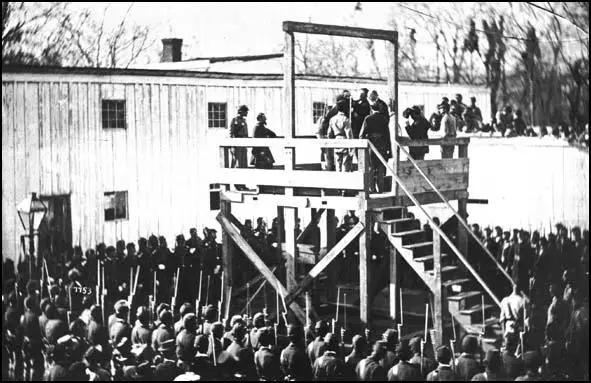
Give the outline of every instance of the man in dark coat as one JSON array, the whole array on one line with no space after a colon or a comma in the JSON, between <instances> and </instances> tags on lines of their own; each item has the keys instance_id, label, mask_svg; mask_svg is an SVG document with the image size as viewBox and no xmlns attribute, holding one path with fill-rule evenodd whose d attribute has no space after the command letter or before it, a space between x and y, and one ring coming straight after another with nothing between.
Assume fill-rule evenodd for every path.
<instances>
[{"instance_id":1,"label":"man in dark coat","mask_svg":"<svg viewBox=\"0 0 591 383\"><path fill-rule=\"evenodd\" d=\"M167 310L163 310L159 315L160 324L159 324L158 328L153 331L152 338L152 349L157 350L165 342L172 340L175 340L174 330L172 327L173 323L173 316L171 312Z\"/></svg>"},{"instance_id":2,"label":"man in dark coat","mask_svg":"<svg viewBox=\"0 0 591 383\"><path fill-rule=\"evenodd\" d=\"M259 379L275 381L281 379L282 377L280 366L279 357L272 349L273 341L273 334L270 328L264 328L260 330L258 339L261 346L258 351L256 351L254 358Z\"/></svg>"},{"instance_id":3,"label":"man in dark coat","mask_svg":"<svg viewBox=\"0 0 591 383\"><path fill-rule=\"evenodd\" d=\"M387 161L391 156L391 144L389 126L389 118L380 112L378 103L374 103L371 107L371 114L365 118L359 134L359 138L369 139L371 143L375 146L382 157ZM384 192L384 186L383 181L385 174L385 167L379 160L372 150L369 160L372 173L372 188L380 192Z\"/></svg>"},{"instance_id":4,"label":"man in dark coat","mask_svg":"<svg viewBox=\"0 0 591 383\"><path fill-rule=\"evenodd\" d=\"M377 91L373 90L370 94L369 96L370 104L377 104L377 107L380 113L389 118L389 111L387 103L380 99L378 94Z\"/></svg>"},{"instance_id":5,"label":"man in dark coat","mask_svg":"<svg viewBox=\"0 0 591 383\"><path fill-rule=\"evenodd\" d=\"M406 126L406 130L409 137L413 140L424 140L428 139L428 131L433 128L427 119L423 116L419 107L418 106L414 106L411 108L406 109L403 113L403 117L408 118L410 117L413 121L411 125ZM429 152L429 147L427 146L409 147L409 153L412 158L416 160L424 160L425 154Z\"/></svg>"},{"instance_id":6,"label":"man in dark coat","mask_svg":"<svg viewBox=\"0 0 591 383\"><path fill-rule=\"evenodd\" d=\"M533 253L525 232L521 231L519 234L519 239L514 246L514 255L512 271L512 276L521 291L527 295L529 295L529 277L534 261Z\"/></svg>"},{"instance_id":7,"label":"man in dark coat","mask_svg":"<svg viewBox=\"0 0 591 383\"><path fill-rule=\"evenodd\" d=\"M233 340L231 344L227 347L226 351L234 361L234 366L237 373L245 380L254 380L257 376L256 367L254 363L254 353L248 348L244 346L244 344L246 333L246 328L243 323L235 323L231 332Z\"/></svg>"},{"instance_id":8,"label":"man in dark coat","mask_svg":"<svg viewBox=\"0 0 591 383\"><path fill-rule=\"evenodd\" d=\"M21 316L20 323L21 331L24 338L24 351L28 359L33 361L32 366L32 371L30 379L33 381L38 381L42 379L44 368L42 350L42 340L38 317L35 311L38 311L35 301L32 297L27 297L24 301L25 313Z\"/></svg>"},{"instance_id":9,"label":"man in dark coat","mask_svg":"<svg viewBox=\"0 0 591 383\"><path fill-rule=\"evenodd\" d=\"M439 363L438 367L427 375L426 381L455 381L458 379L455 375L453 371L450 363L452 359L452 353L450 349L446 346L441 346L437 349L436 354L437 362Z\"/></svg>"},{"instance_id":10,"label":"man in dark coat","mask_svg":"<svg viewBox=\"0 0 591 383\"><path fill-rule=\"evenodd\" d=\"M403 339L398 343L397 350L397 354L399 362L388 371L388 381L416 381L421 380L420 370L414 365L409 362L411 355L411 351L407 341Z\"/></svg>"},{"instance_id":11,"label":"man in dark coat","mask_svg":"<svg viewBox=\"0 0 591 383\"><path fill-rule=\"evenodd\" d=\"M341 379L345 376L345 367L344 363L337 355L338 345L338 341L335 334L329 333L325 336L325 350L322 356L316 359L312 368L313 372L314 381L331 381Z\"/></svg>"},{"instance_id":12,"label":"man in dark coat","mask_svg":"<svg viewBox=\"0 0 591 383\"><path fill-rule=\"evenodd\" d=\"M372 354L358 362L356 369L356 373L358 380L365 381L381 381L386 380L387 371L380 363L386 355L386 341L377 341L374 345Z\"/></svg>"},{"instance_id":13,"label":"man in dark coat","mask_svg":"<svg viewBox=\"0 0 591 383\"><path fill-rule=\"evenodd\" d=\"M421 337L413 337L409 343L410 348L413 355L409 362L414 365L420 370L422 364L422 374L424 378L432 371L437 367L435 361L423 354L421 357Z\"/></svg>"},{"instance_id":14,"label":"man in dark coat","mask_svg":"<svg viewBox=\"0 0 591 383\"><path fill-rule=\"evenodd\" d=\"M370 115L370 104L368 100L368 96L369 90L366 88L361 88L359 95L359 99L352 102L352 122L353 138L360 138L360 131L366 117Z\"/></svg>"},{"instance_id":15,"label":"man in dark coat","mask_svg":"<svg viewBox=\"0 0 591 383\"><path fill-rule=\"evenodd\" d=\"M329 327L327 322L323 321L318 321L315 327L315 331L316 337L313 342L310 343L307 348L307 356L312 366L317 358L324 354L325 348L326 347L324 339L326 335L329 331Z\"/></svg>"},{"instance_id":16,"label":"man in dark coat","mask_svg":"<svg viewBox=\"0 0 591 383\"><path fill-rule=\"evenodd\" d=\"M129 307L126 304L117 306L115 311L116 318L114 323L110 326L109 331L110 339L113 344L117 344L124 338L131 339L131 326L127 323L127 319L129 311Z\"/></svg>"},{"instance_id":17,"label":"man in dark coat","mask_svg":"<svg viewBox=\"0 0 591 383\"><path fill-rule=\"evenodd\" d=\"M183 329L178 334L176 338L176 355L179 360L184 362L190 364L196 352L195 347L195 342L197 326L197 319L194 313L186 313L183 318Z\"/></svg>"},{"instance_id":18,"label":"man in dark coat","mask_svg":"<svg viewBox=\"0 0 591 383\"><path fill-rule=\"evenodd\" d=\"M515 356L519 342L519 340L516 334L509 333L504 336L505 349L502 354L503 367L504 371L504 375L509 379L513 380L524 373L523 361Z\"/></svg>"},{"instance_id":19,"label":"man in dark coat","mask_svg":"<svg viewBox=\"0 0 591 383\"><path fill-rule=\"evenodd\" d=\"M353 337L352 342L352 350L350 354L345 357L346 377L352 379L358 378L357 377L356 369L359 362L367 357L367 349L368 347L367 342L362 335L357 334Z\"/></svg>"},{"instance_id":20,"label":"man in dark coat","mask_svg":"<svg viewBox=\"0 0 591 383\"><path fill-rule=\"evenodd\" d=\"M382 340L385 341L386 352L383 359L380 361L380 365L384 368L386 372L390 370L393 366L397 364L398 362L396 351L396 346L398 342L399 336L398 331L393 329L387 329L382 336Z\"/></svg>"},{"instance_id":21,"label":"man in dark coat","mask_svg":"<svg viewBox=\"0 0 591 383\"><path fill-rule=\"evenodd\" d=\"M151 344L151 331L149 327L149 313L148 309L144 306L139 306L136 312L136 322L132 330L131 335L131 339L132 345L145 344Z\"/></svg>"},{"instance_id":22,"label":"man in dark coat","mask_svg":"<svg viewBox=\"0 0 591 383\"><path fill-rule=\"evenodd\" d=\"M264 169L271 169L275 161L274 160L271 150L267 147L253 147L252 152L253 160L255 168ZM260 113L257 116L257 125L255 126L254 135L253 133L254 138L275 138L276 134L272 131L266 127L266 123L267 119L264 113Z\"/></svg>"},{"instance_id":23,"label":"man in dark coat","mask_svg":"<svg viewBox=\"0 0 591 383\"><path fill-rule=\"evenodd\" d=\"M300 381L307 381L312 379L312 371L305 348L303 329L298 325L291 324L288 328L287 333L290 343L281 353L280 358L281 368L284 375L291 380Z\"/></svg>"},{"instance_id":24,"label":"man in dark coat","mask_svg":"<svg viewBox=\"0 0 591 383\"><path fill-rule=\"evenodd\" d=\"M66 322L58 317L57 310L54 304L50 303L46 308L46 314L48 318L45 328L45 332L47 340L49 344L53 345L57 344L57 340L68 333L69 330Z\"/></svg>"},{"instance_id":25,"label":"man in dark coat","mask_svg":"<svg viewBox=\"0 0 591 383\"><path fill-rule=\"evenodd\" d=\"M476 354L478 351L478 343L477 338L471 335L466 335L462 341L462 353L456 361L456 374L459 380L470 381L472 377L481 371L480 366L476 359Z\"/></svg>"}]
</instances>

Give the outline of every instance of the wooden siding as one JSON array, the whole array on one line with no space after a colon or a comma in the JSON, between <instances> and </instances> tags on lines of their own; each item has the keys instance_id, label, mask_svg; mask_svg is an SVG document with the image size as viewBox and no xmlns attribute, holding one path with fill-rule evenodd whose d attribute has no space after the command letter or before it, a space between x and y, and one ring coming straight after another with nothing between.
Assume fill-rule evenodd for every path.
<instances>
[{"instance_id":1,"label":"wooden siding","mask_svg":"<svg viewBox=\"0 0 591 383\"><path fill-rule=\"evenodd\" d=\"M239 105L246 104L251 108L247 119L251 136L258 112L267 114L269 128L282 135L281 122L283 118L281 103L283 90L281 79L236 79L151 76L48 73L7 73L2 78L2 249L4 256L13 258L21 251L18 238L22 231L15 207L28 193L36 192L43 196L70 195L73 243L88 247L100 242L114 244L117 239L133 240L154 233L166 236L170 246L174 246L174 236L181 232L188 234L189 228L217 225L214 213L209 211L209 195L210 173L217 165L218 154L214 145L219 138L227 137L228 129L207 129L207 102L227 102L229 123ZM322 101L331 104L342 89L355 89L365 86L386 96L386 83L312 79L296 81L296 122L298 135L312 135L317 131L312 116L312 102ZM425 86L407 83L400 83L400 105L425 104L427 113L434 111L441 96L462 92L467 98L474 93L484 105L488 97L488 89L472 87ZM127 128L119 130L102 129L101 105L102 98L126 99ZM127 191L129 219L104 222L104 192ZM238 206L235 213L246 218L275 215L275 208L262 209L253 214ZM310 158L317 159L319 153L313 152Z\"/></svg>"}]
</instances>

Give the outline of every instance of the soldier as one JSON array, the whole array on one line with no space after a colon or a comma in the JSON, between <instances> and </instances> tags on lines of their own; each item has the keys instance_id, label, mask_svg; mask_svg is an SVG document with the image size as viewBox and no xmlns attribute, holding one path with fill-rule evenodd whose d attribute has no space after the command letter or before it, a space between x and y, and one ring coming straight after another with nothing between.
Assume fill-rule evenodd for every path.
<instances>
[{"instance_id":1,"label":"soldier","mask_svg":"<svg viewBox=\"0 0 591 383\"><path fill-rule=\"evenodd\" d=\"M421 378L420 370L414 365L409 362L411 355L411 351L407 340L400 340L397 346L397 355L399 362L388 371L388 381L407 381L420 380Z\"/></svg>"},{"instance_id":2,"label":"soldier","mask_svg":"<svg viewBox=\"0 0 591 383\"><path fill-rule=\"evenodd\" d=\"M216 321L217 315L217 310L214 306L210 304L205 309L204 315L203 316L204 322L202 327L203 328L198 331L198 334L202 334L208 337L211 333L211 328L212 324Z\"/></svg>"},{"instance_id":3,"label":"soldier","mask_svg":"<svg viewBox=\"0 0 591 383\"><path fill-rule=\"evenodd\" d=\"M386 352L383 358L380 362L380 365L384 368L386 372L390 370L394 365L398 363L396 352L396 348L398 341L398 331L393 329L387 329L382 336L382 340L385 341Z\"/></svg>"},{"instance_id":4,"label":"soldier","mask_svg":"<svg viewBox=\"0 0 591 383\"><path fill-rule=\"evenodd\" d=\"M351 379L357 378L356 368L360 361L367 357L367 349L368 347L367 342L362 335L356 334L352 339L352 350L350 354L345 357L346 378Z\"/></svg>"},{"instance_id":5,"label":"soldier","mask_svg":"<svg viewBox=\"0 0 591 383\"><path fill-rule=\"evenodd\" d=\"M327 333L324 340L325 344L325 350L322 356L316 359L313 366L313 375L315 381L332 381L344 377L345 373L345 367L344 363L337 355L338 345L338 341L335 334Z\"/></svg>"},{"instance_id":6,"label":"soldier","mask_svg":"<svg viewBox=\"0 0 591 383\"><path fill-rule=\"evenodd\" d=\"M258 340L261 346L254 356L255 364L258 376L260 380L269 380L273 381L280 380L282 377L278 355L272 351L273 339L273 334L270 328L262 328L260 331Z\"/></svg>"},{"instance_id":7,"label":"soldier","mask_svg":"<svg viewBox=\"0 0 591 383\"><path fill-rule=\"evenodd\" d=\"M389 121L388 117L384 116L379 110L378 104L374 103L370 108L371 114L364 119L359 135L360 138L367 138L375 145L379 152L386 161L391 157L390 153L391 149L390 133L388 125ZM376 191L383 192L384 191L383 179L385 175L385 168L383 165L372 151L369 159L373 179L372 186Z\"/></svg>"},{"instance_id":8,"label":"soldier","mask_svg":"<svg viewBox=\"0 0 591 383\"><path fill-rule=\"evenodd\" d=\"M160 363L156 366L154 375L156 381L172 381L179 375L183 373L182 369L178 367L175 358L175 342L174 337L173 339L169 339L163 342L159 345L157 350L160 355L162 355L162 359Z\"/></svg>"},{"instance_id":9,"label":"soldier","mask_svg":"<svg viewBox=\"0 0 591 383\"><path fill-rule=\"evenodd\" d=\"M420 370L422 365L423 377L427 377L428 374L436 368L437 364L434 360L430 358L425 355L421 355L421 338L417 336L412 338L409 342L409 346L413 357L408 361Z\"/></svg>"},{"instance_id":10,"label":"soldier","mask_svg":"<svg viewBox=\"0 0 591 383\"><path fill-rule=\"evenodd\" d=\"M248 138L248 129L246 119L249 110L246 105L241 105L237 110L238 115L231 120L230 127L230 138ZM231 163L231 168L246 168L248 163L247 158L247 148L243 147L237 147L230 150L232 156ZM245 190L246 186L242 184L235 185L236 190Z\"/></svg>"},{"instance_id":11,"label":"soldier","mask_svg":"<svg viewBox=\"0 0 591 383\"><path fill-rule=\"evenodd\" d=\"M429 373L426 378L426 381L454 381L458 380L453 371L451 367L452 353L450 349L446 346L440 346L436 352L436 356L438 364L437 368Z\"/></svg>"},{"instance_id":12,"label":"soldier","mask_svg":"<svg viewBox=\"0 0 591 383\"><path fill-rule=\"evenodd\" d=\"M472 379L472 381L501 381L506 380L502 370L502 359L499 350L494 349L487 351L486 356L484 360L485 372L476 374Z\"/></svg>"},{"instance_id":13,"label":"soldier","mask_svg":"<svg viewBox=\"0 0 591 383\"><path fill-rule=\"evenodd\" d=\"M504 371L504 375L509 379L513 380L524 373L523 364L522 360L516 357L516 353L519 342L518 336L514 333L506 333L504 336L505 349L502 354L502 359Z\"/></svg>"},{"instance_id":14,"label":"soldier","mask_svg":"<svg viewBox=\"0 0 591 383\"><path fill-rule=\"evenodd\" d=\"M316 323L315 327L315 331L316 337L313 342L309 344L306 351L311 365L313 365L316 359L324 353L326 345L325 346L324 338L329 331L329 327L327 322L321 320Z\"/></svg>"},{"instance_id":15,"label":"soldier","mask_svg":"<svg viewBox=\"0 0 591 383\"><path fill-rule=\"evenodd\" d=\"M458 128L458 122L456 117L450 114L450 106L445 104L441 104L437 107L442 111L442 122L441 120L442 134L444 139L452 139L456 137ZM452 158L455 147L450 145L442 145L441 149L442 159Z\"/></svg>"},{"instance_id":16,"label":"soldier","mask_svg":"<svg viewBox=\"0 0 591 383\"><path fill-rule=\"evenodd\" d=\"M501 302L501 311L499 321L501 324L503 329L505 329L505 333L509 332L516 333L522 330L521 325L523 322L524 308L526 303L524 298L521 293L517 284L514 284L512 292L509 296L503 298Z\"/></svg>"},{"instance_id":17,"label":"soldier","mask_svg":"<svg viewBox=\"0 0 591 383\"><path fill-rule=\"evenodd\" d=\"M198 372L202 379L206 381L209 380L213 380L216 376L216 370L211 359L207 355L207 350L209 345L208 336L202 335L198 335L195 340L195 347L197 351L194 358L193 365L193 370Z\"/></svg>"},{"instance_id":18,"label":"soldier","mask_svg":"<svg viewBox=\"0 0 591 383\"><path fill-rule=\"evenodd\" d=\"M240 324L244 327L246 332L246 323L245 323L242 317L243 316L237 315L233 315L231 319L230 320L230 330L225 333L222 340L224 350L225 349L227 349L232 343L235 340L233 336L233 329L236 324Z\"/></svg>"},{"instance_id":19,"label":"soldier","mask_svg":"<svg viewBox=\"0 0 591 383\"><path fill-rule=\"evenodd\" d=\"M36 381L42 380L44 369L42 350L42 338L37 311L39 310L36 306L36 302L34 298L29 296L24 301L25 312L20 319L20 326L21 332L24 338L24 344L23 346L26 359L33 362L32 363L29 380Z\"/></svg>"},{"instance_id":20,"label":"soldier","mask_svg":"<svg viewBox=\"0 0 591 383\"><path fill-rule=\"evenodd\" d=\"M173 323L173 316L171 312L167 310L160 311L159 317L160 325L153 331L152 338L152 349L157 350L166 342L172 340L173 346L172 348L174 353L174 343L175 339L174 330L172 327Z\"/></svg>"},{"instance_id":21,"label":"soldier","mask_svg":"<svg viewBox=\"0 0 591 383\"><path fill-rule=\"evenodd\" d=\"M178 335L182 330L184 325L184 321L185 315L189 314L190 313L195 313L195 311L192 304L187 302L186 302L181 305L181 306L179 310L179 319L174 325L174 330L176 335Z\"/></svg>"},{"instance_id":22,"label":"soldier","mask_svg":"<svg viewBox=\"0 0 591 383\"><path fill-rule=\"evenodd\" d=\"M106 350L109 343L109 333L107 329L103 324L102 317L102 313L101 306L97 305L93 305L90 310L90 316L91 318L87 327L87 339L90 345L95 346L101 346L103 350Z\"/></svg>"},{"instance_id":23,"label":"soldier","mask_svg":"<svg viewBox=\"0 0 591 383\"><path fill-rule=\"evenodd\" d=\"M553 282L550 287L550 293L552 298L552 302L548 308L546 327L554 322L560 334L560 341L563 341L566 335L570 320L571 306L563 300L559 283Z\"/></svg>"},{"instance_id":24,"label":"soldier","mask_svg":"<svg viewBox=\"0 0 591 383\"><path fill-rule=\"evenodd\" d=\"M264 313L259 312L254 315L253 319L253 323L254 327L251 330L249 335L248 344L251 350L255 351L259 349L260 345L259 340L258 340L261 329L265 328L265 324Z\"/></svg>"},{"instance_id":25,"label":"soldier","mask_svg":"<svg viewBox=\"0 0 591 383\"><path fill-rule=\"evenodd\" d=\"M480 368L479 364L476 360L476 354L478 350L477 338L471 335L466 335L462 341L462 353L456 361L455 371L458 379L466 381L471 380L473 376L480 372Z\"/></svg>"},{"instance_id":26,"label":"soldier","mask_svg":"<svg viewBox=\"0 0 591 383\"><path fill-rule=\"evenodd\" d=\"M116 317L113 323L109 326L110 339L112 343L118 343L124 338L131 339L131 327L127 321L128 316L130 308L125 301L120 301L118 305L115 306L115 313Z\"/></svg>"},{"instance_id":27,"label":"soldier","mask_svg":"<svg viewBox=\"0 0 591 383\"><path fill-rule=\"evenodd\" d=\"M211 326L210 340L207 353L208 357L213 358L219 359L221 354L223 350L222 342L222 338L224 334L223 324L220 322L214 322Z\"/></svg>"},{"instance_id":28,"label":"soldier","mask_svg":"<svg viewBox=\"0 0 591 383\"><path fill-rule=\"evenodd\" d=\"M457 111L457 115L463 120L463 116L465 111L467 108L467 106L463 103L463 99L462 95L458 93L458 94L455 95L455 99L456 103L455 103Z\"/></svg>"},{"instance_id":29,"label":"soldier","mask_svg":"<svg viewBox=\"0 0 591 383\"><path fill-rule=\"evenodd\" d=\"M54 345L57 344L57 340L68 333L68 326L66 322L58 317L57 309L54 303L49 303L46 308L46 315L48 319L45 328L45 332L47 340L50 345Z\"/></svg>"},{"instance_id":30,"label":"soldier","mask_svg":"<svg viewBox=\"0 0 591 383\"><path fill-rule=\"evenodd\" d=\"M144 344L149 345L151 342L151 331L149 327L149 313L148 309L144 306L139 306L136 312L136 321L131 333L131 339L132 345L140 345Z\"/></svg>"},{"instance_id":31,"label":"soldier","mask_svg":"<svg viewBox=\"0 0 591 383\"><path fill-rule=\"evenodd\" d=\"M235 323L231 331L233 340L226 350L230 357L233 359L236 371L244 380L254 380L257 376L256 367L254 363L254 353L248 348L244 346L244 344L246 333L246 328L243 323Z\"/></svg>"},{"instance_id":32,"label":"soldier","mask_svg":"<svg viewBox=\"0 0 591 383\"><path fill-rule=\"evenodd\" d=\"M353 137L351 126L351 121L345 113L346 109L345 105L342 103L337 105L338 114L330 119L329 126L329 136L331 135L338 139L352 139ZM334 149L334 161L336 165L336 170L340 172L347 172L351 171L352 151L347 148Z\"/></svg>"},{"instance_id":33,"label":"soldier","mask_svg":"<svg viewBox=\"0 0 591 383\"><path fill-rule=\"evenodd\" d=\"M183 317L183 329L176 335L176 355L179 360L189 365L196 352L195 347L195 342L197 326L197 319L194 313L188 312Z\"/></svg>"},{"instance_id":34,"label":"soldier","mask_svg":"<svg viewBox=\"0 0 591 383\"><path fill-rule=\"evenodd\" d=\"M378 341L374 343L372 354L359 361L355 369L357 380L364 381L375 381L386 380L386 375L387 371L381 364L382 359L386 356L386 341Z\"/></svg>"},{"instance_id":35,"label":"soldier","mask_svg":"<svg viewBox=\"0 0 591 383\"><path fill-rule=\"evenodd\" d=\"M288 346L281 352L280 358L281 368L283 373L287 379L297 381L307 381L312 379L312 372L310 363L306 354L304 338L304 333L301 327L298 325L289 324L287 331L287 335L290 342Z\"/></svg>"},{"instance_id":36,"label":"soldier","mask_svg":"<svg viewBox=\"0 0 591 383\"><path fill-rule=\"evenodd\" d=\"M543 380L538 371L540 367L542 359L540 353L537 351L526 351L523 358L525 369L525 375L520 376L515 379L515 381L538 381Z\"/></svg>"}]
</instances>

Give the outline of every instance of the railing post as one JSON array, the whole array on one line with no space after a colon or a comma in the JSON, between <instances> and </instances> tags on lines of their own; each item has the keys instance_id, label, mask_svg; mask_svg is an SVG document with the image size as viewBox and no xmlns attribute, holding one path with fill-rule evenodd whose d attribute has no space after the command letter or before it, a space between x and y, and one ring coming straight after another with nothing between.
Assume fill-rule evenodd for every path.
<instances>
[{"instance_id":1,"label":"railing post","mask_svg":"<svg viewBox=\"0 0 591 383\"><path fill-rule=\"evenodd\" d=\"M433 327L435 331L435 337L432 339L434 347L436 348L443 344L443 297L441 270L441 244L440 235L435 229L433 232L433 261L434 267L433 292L434 298L433 309Z\"/></svg>"},{"instance_id":2,"label":"railing post","mask_svg":"<svg viewBox=\"0 0 591 383\"><path fill-rule=\"evenodd\" d=\"M358 149L358 171L362 172L363 182L363 191L359 193L360 198L366 199L369 195L370 190L373 188L373 174L370 167L369 160L369 147Z\"/></svg>"},{"instance_id":3,"label":"railing post","mask_svg":"<svg viewBox=\"0 0 591 383\"><path fill-rule=\"evenodd\" d=\"M468 233L463 225L459 221L457 228L458 236L458 250L463 254L468 254ZM467 198L463 198L458 200L458 214L463 220L467 221Z\"/></svg>"},{"instance_id":4,"label":"railing post","mask_svg":"<svg viewBox=\"0 0 591 383\"><path fill-rule=\"evenodd\" d=\"M398 271L399 261L400 256L394 246L390 246L390 251L389 276L390 280L389 284L390 306L390 315L391 319L397 323L401 323L402 316L400 300L400 280ZM385 233L388 235L390 233Z\"/></svg>"},{"instance_id":5,"label":"railing post","mask_svg":"<svg viewBox=\"0 0 591 383\"><path fill-rule=\"evenodd\" d=\"M458 145L458 158L467 158L468 156L468 145L466 144L461 144L463 145Z\"/></svg>"},{"instance_id":6,"label":"railing post","mask_svg":"<svg viewBox=\"0 0 591 383\"><path fill-rule=\"evenodd\" d=\"M359 240L359 283L360 305L360 319L362 326L369 327L371 311L370 305L369 286L371 278L370 274L371 248L371 236L373 229L372 215L367 211L367 202L365 199L361 204L359 215L360 222L367 228L361 234Z\"/></svg>"}]
</instances>

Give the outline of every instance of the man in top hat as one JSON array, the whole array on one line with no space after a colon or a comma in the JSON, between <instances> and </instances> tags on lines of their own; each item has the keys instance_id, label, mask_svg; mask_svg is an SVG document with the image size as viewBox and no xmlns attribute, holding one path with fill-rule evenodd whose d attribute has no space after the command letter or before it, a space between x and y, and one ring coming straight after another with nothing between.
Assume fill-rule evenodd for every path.
<instances>
[{"instance_id":1,"label":"man in top hat","mask_svg":"<svg viewBox=\"0 0 591 383\"><path fill-rule=\"evenodd\" d=\"M453 371L451 366L452 356L452 352L448 347L444 345L439 347L436 352L436 356L438 364L437 368L429 373L427 376L426 381L454 381L458 379L455 375Z\"/></svg>"},{"instance_id":2,"label":"man in top hat","mask_svg":"<svg viewBox=\"0 0 591 383\"><path fill-rule=\"evenodd\" d=\"M241 105L238 109L237 116L233 118L230 124L230 138L248 138L248 128L246 120L246 116L248 115L249 108L245 105ZM246 168L248 163L247 158L247 148L243 147L237 147L230 150L232 155L231 164L231 168ZM242 190L246 189L246 185L236 185L236 190Z\"/></svg>"}]
</instances>

